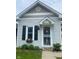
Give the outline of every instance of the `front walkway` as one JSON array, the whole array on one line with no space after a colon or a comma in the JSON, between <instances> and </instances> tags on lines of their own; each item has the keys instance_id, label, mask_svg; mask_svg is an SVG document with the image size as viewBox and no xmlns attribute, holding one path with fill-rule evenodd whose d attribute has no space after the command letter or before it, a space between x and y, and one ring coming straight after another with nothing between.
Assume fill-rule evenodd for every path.
<instances>
[{"instance_id":1,"label":"front walkway","mask_svg":"<svg viewBox=\"0 0 79 59\"><path fill-rule=\"evenodd\" d=\"M62 57L62 56L61 52L57 52L47 51L43 51L42 54L42 59L56 59L56 57Z\"/></svg>"}]
</instances>

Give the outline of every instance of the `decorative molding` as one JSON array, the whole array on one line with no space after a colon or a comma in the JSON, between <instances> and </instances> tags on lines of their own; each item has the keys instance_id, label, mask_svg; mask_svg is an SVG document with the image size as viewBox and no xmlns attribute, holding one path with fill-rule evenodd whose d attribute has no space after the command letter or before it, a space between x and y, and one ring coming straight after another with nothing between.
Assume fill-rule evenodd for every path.
<instances>
[{"instance_id":1,"label":"decorative molding","mask_svg":"<svg viewBox=\"0 0 79 59\"><path fill-rule=\"evenodd\" d=\"M53 12L58 15L61 16L59 15L63 15L62 14L50 7L45 4L44 3L40 1L37 1L35 2L31 5L25 9L20 13L16 16L18 17L22 17L21 16L26 13L31 9L38 4L39 4L47 9L48 9L52 12Z\"/></svg>"},{"instance_id":2,"label":"decorative molding","mask_svg":"<svg viewBox=\"0 0 79 59\"><path fill-rule=\"evenodd\" d=\"M39 15L37 16L44 15L55 15L52 13L28 13L23 16L36 16Z\"/></svg>"},{"instance_id":3,"label":"decorative molding","mask_svg":"<svg viewBox=\"0 0 79 59\"><path fill-rule=\"evenodd\" d=\"M47 21L51 23L52 24L54 24L54 22L50 19L47 17L39 23L41 24L39 25L43 25L44 21Z\"/></svg>"}]
</instances>

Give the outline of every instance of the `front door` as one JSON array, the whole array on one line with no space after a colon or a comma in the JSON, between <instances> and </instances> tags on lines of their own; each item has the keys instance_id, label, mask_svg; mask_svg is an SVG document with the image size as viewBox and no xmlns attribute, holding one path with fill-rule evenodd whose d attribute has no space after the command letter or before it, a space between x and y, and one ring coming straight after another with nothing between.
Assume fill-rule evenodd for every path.
<instances>
[{"instance_id":1,"label":"front door","mask_svg":"<svg viewBox=\"0 0 79 59\"><path fill-rule=\"evenodd\" d=\"M47 47L50 47L51 43L50 32L50 27L43 27L43 45Z\"/></svg>"}]
</instances>

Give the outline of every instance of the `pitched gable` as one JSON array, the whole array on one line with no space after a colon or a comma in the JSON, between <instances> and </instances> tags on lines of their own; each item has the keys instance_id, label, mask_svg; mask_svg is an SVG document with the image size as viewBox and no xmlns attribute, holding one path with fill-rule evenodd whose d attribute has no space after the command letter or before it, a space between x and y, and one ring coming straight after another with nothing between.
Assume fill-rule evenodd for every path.
<instances>
[{"instance_id":1,"label":"pitched gable","mask_svg":"<svg viewBox=\"0 0 79 59\"><path fill-rule=\"evenodd\" d=\"M60 13L48 6L42 2L41 1L37 1L35 2L30 6L24 10L19 14L18 13L17 17L21 17L26 15L26 13L34 13L41 12L39 13L44 12L49 12L53 14L55 16L60 16L62 14ZM40 9L41 9L41 10L40 11Z\"/></svg>"},{"instance_id":2,"label":"pitched gable","mask_svg":"<svg viewBox=\"0 0 79 59\"><path fill-rule=\"evenodd\" d=\"M46 12L52 12L50 11L44 7L38 4L38 5L33 8L27 12L34 13Z\"/></svg>"}]
</instances>

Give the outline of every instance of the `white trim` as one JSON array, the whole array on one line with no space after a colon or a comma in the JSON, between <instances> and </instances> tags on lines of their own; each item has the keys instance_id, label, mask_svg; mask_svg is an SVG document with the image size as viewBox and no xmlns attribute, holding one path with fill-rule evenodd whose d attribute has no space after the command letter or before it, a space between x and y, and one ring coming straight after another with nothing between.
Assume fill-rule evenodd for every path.
<instances>
[{"instance_id":1,"label":"white trim","mask_svg":"<svg viewBox=\"0 0 79 59\"><path fill-rule=\"evenodd\" d=\"M41 29L42 33L42 47L44 47L43 42L43 25L42 27L42 31Z\"/></svg>"},{"instance_id":2,"label":"white trim","mask_svg":"<svg viewBox=\"0 0 79 59\"><path fill-rule=\"evenodd\" d=\"M28 27L33 27L32 28L33 32L32 33L32 39L34 42L34 26L30 26L26 27L27 28L26 31L26 41L28 39Z\"/></svg>"},{"instance_id":3,"label":"white trim","mask_svg":"<svg viewBox=\"0 0 79 59\"><path fill-rule=\"evenodd\" d=\"M29 39L28 38L28 27L26 25L26 39L25 40Z\"/></svg>"},{"instance_id":4,"label":"white trim","mask_svg":"<svg viewBox=\"0 0 79 59\"><path fill-rule=\"evenodd\" d=\"M42 25L45 20L49 20L52 24L54 24L54 20L53 22L50 18L46 17L47 18L43 18L45 19L41 21L40 24Z\"/></svg>"},{"instance_id":5,"label":"white trim","mask_svg":"<svg viewBox=\"0 0 79 59\"><path fill-rule=\"evenodd\" d=\"M32 38L34 42L34 25L33 27L33 35Z\"/></svg>"},{"instance_id":6,"label":"white trim","mask_svg":"<svg viewBox=\"0 0 79 59\"><path fill-rule=\"evenodd\" d=\"M53 13L29 13L24 15L25 16L36 16L39 15L37 16L44 15L53 15Z\"/></svg>"},{"instance_id":7,"label":"white trim","mask_svg":"<svg viewBox=\"0 0 79 59\"><path fill-rule=\"evenodd\" d=\"M51 43L51 47L53 47L53 42L52 33L53 35L52 30L52 26L50 26L50 33Z\"/></svg>"},{"instance_id":8,"label":"white trim","mask_svg":"<svg viewBox=\"0 0 79 59\"><path fill-rule=\"evenodd\" d=\"M44 28L42 26L42 47L52 47L52 38L51 29L51 25L50 27L50 45L44 45L44 37L43 30Z\"/></svg>"},{"instance_id":9,"label":"white trim","mask_svg":"<svg viewBox=\"0 0 79 59\"><path fill-rule=\"evenodd\" d=\"M38 4L42 5L43 6L53 12L59 15L63 15L62 14L52 8L48 6L44 3L40 1L37 1L35 2L25 9L20 13L16 16L19 17L26 13L27 12L32 8Z\"/></svg>"}]
</instances>

